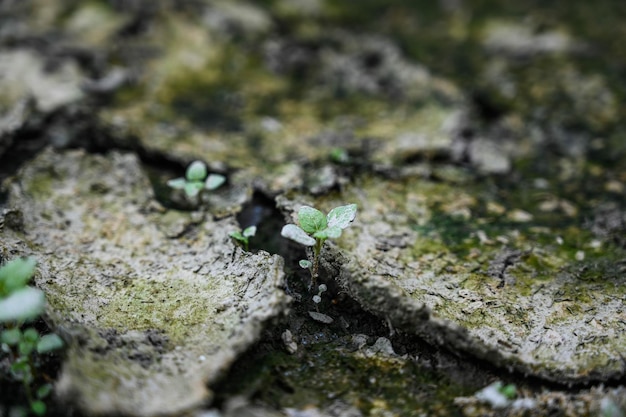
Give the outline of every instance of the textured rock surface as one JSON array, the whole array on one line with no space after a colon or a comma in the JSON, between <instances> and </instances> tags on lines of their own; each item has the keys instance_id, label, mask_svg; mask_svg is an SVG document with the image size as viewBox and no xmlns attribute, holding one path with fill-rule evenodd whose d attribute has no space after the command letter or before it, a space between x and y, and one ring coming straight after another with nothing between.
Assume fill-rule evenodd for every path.
<instances>
[{"instance_id":1,"label":"textured rock surface","mask_svg":"<svg viewBox=\"0 0 626 417\"><path fill-rule=\"evenodd\" d=\"M317 198L313 205L327 211L341 204L358 203L359 210L355 224L346 230L334 252L342 264L339 281L367 309L388 318L393 325L415 333L439 345L469 353L503 367L555 381L582 382L623 377L626 371L622 355L626 340L626 317L623 309L626 292L623 283L624 248L611 243L611 239L599 239L574 220L561 219L561 224L545 222L545 216L534 203L521 209L505 199L495 198L479 185L456 185L412 178L402 181L373 178L358 181L335 195ZM308 196L290 196L298 203L311 201ZM283 206L290 207L290 201L281 201Z\"/></svg>"},{"instance_id":2,"label":"textured rock surface","mask_svg":"<svg viewBox=\"0 0 626 417\"><path fill-rule=\"evenodd\" d=\"M32 255L38 259L37 285L46 291L53 327L71 342L57 387L58 394L67 401L79 404L88 414L117 413L145 416L177 413L199 405L211 398L206 386L231 364L235 357L257 339L264 322L284 310L288 298L280 288L283 284L282 259L263 252L256 254L245 253L232 242L227 233L238 228L232 217L215 222L207 214L164 210L156 201L136 156L114 152L104 155L91 155L81 151L57 152L47 150L24 167L16 180L10 183L8 206L22 213L23 227L5 228L2 238L3 256Z\"/></svg>"}]
</instances>

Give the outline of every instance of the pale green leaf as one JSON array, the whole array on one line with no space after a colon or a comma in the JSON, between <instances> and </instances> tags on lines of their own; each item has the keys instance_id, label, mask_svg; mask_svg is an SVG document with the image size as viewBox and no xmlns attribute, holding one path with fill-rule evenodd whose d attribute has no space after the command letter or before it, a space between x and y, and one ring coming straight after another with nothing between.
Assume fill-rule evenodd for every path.
<instances>
[{"instance_id":1,"label":"pale green leaf","mask_svg":"<svg viewBox=\"0 0 626 417\"><path fill-rule=\"evenodd\" d=\"M306 246L311 246L315 245L315 239L308 235L304 230L297 226L293 224L288 224L283 227L280 234L284 237Z\"/></svg>"},{"instance_id":2,"label":"pale green leaf","mask_svg":"<svg viewBox=\"0 0 626 417\"><path fill-rule=\"evenodd\" d=\"M312 207L308 206L302 206L298 212L298 222L301 228L306 232L310 234L325 229L327 226L327 222L326 218L322 212Z\"/></svg>"},{"instance_id":3,"label":"pale green leaf","mask_svg":"<svg viewBox=\"0 0 626 417\"><path fill-rule=\"evenodd\" d=\"M174 189L184 189L187 182L184 178L175 178L177 179L168 180L167 183L168 186Z\"/></svg>"},{"instance_id":4,"label":"pale green leaf","mask_svg":"<svg viewBox=\"0 0 626 417\"><path fill-rule=\"evenodd\" d=\"M335 208L330 211L327 217L327 223L329 228L335 226L344 229L355 219L357 210L357 204L348 204L350 205L340 206Z\"/></svg>"},{"instance_id":5,"label":"pale green leaf","mask_svg":"<svg viewBox=\"0 0 626 417\"><path fill-rule=\"evenodd\" d=\"M18 258L9 262L0 268L0 287L3 287L5 294L9 294L16 290L24 287L34 274L36 262L33 258Z\"/></svg>"},{"instance_id":6,"label":"pale green leaf","mask_svg":"<svg viewBox=\"0 0 626 417\"><path fill-rule=\"evenodd\" d=\"M44 311L45 301L44 293L40 290L30 287L26 287L15 292L4 299L0 300L0 322L23 321L35 318Z\"/></svg>"},{"instance_id":7,"label":"pale green leaf","mask_svg":"<svg viewBox=\"0 0 626 417\"><path fill-rule=\"evenodd\" d=\"M248 240L248 238L243 235L240 231L229 232L229 236L241 242L247 242Z\"/></svg>"},{"instance_id":8,"label":"pale green leaf","mask_svg":"<svg viewBox=\"0 0 626 417\"><path fill-rule=\"evenodd\" d=\"M249 226L243 230L243 236L248 237L250 237L255 236L257 229L257 227L255 226Z\"/></svg>"},{"instance_id":9,"label":"pale green leaf","mask_svg":"<svg viewBox=\"0 0 626 417\"><path fill-rule=\"evenodd\" d=\"M334 227L329 227L321 231L315 232L313 235L314 238L325 240L329 238L331 238L335 239L341 236L342 232L342 229L337 226L332 226Z\"/></svg>"},{"instance_id":10,"label":"pale green leaf","mask_svg":"<svg viewBox=\"0 0 626 417\"><path fill-rule=\"evenodd\" d=\"M47 334L41 337L37 345L37 353L45 353L62 348L64 344L63 340L56 334L52 333L53 334Z\"/></svg>"},{"instance_id":11,"label":"pale green leaf","mask_svg":"<svg viewBox=\"0 0 626 417\"><path fill-rule=\"evenodd\" d=\"M0 335L0 342L5 343L10 346L16 346L20 341L22 337L22 331L18 328L14 328L12 329L4 330Z\"/></svg>"},{"instance_id":12,"label":"pale green leaf","mask_svg":"<svg viewBox=\"0 0 626 417\"><path fill-rule=\"evenodd\" d=\"M202 181L206 178L207 174L207 168L203 161L193 161L188 167L186 171L186 179L193 182L198 181Z\"/></svg>"},{"instance_id":13,"label":"pale green leaf","mask_svg":"<svg viewBox=\"0 0 626 417\"><path fill-rule=\"evenodd\" d=\"M299 262L299 266L304 269L307 269L312 267L312 263L308 260L300 260Z\"/></svg>"},{"instance_id":14,"label":"pale green leaf","mask_svg":"<svg viewBox=\"0 0 626 417\"><path fill-rule=\"evenodd\" d=\"M227 179L223 176L218 174L213 174L209 175L205 182L205 188L208 190L212 190L216 189L222 185L226 180Z\"/></svg>"},{"instance_id":15,"label":"pale green leaf","mask_svg":"<svg viewBox=\"0 0 626 417\"><path fill-rule=\"evenodd\" d=\"M200 182L196 181L194 182L187 182L184 187L185 192L188 197L192 198L198 195L198 194L203 187L203 182Z\"/></svg>"}]
</instances>

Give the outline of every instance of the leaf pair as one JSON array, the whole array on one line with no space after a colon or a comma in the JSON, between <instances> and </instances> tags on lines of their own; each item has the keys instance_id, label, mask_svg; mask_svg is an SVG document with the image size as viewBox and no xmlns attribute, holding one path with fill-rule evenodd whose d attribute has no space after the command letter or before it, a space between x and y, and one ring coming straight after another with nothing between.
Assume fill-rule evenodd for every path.
<instances>
[{"instance_id":1,"label":"leaf pair","mask_svg":"<svg viewBox=\"0 0 626 417\"><path fill-rule=\"evenodd\" d=\"M356 216L357 206L356 204L343 205L332 209L326 217L321 211L309 206L302 206L298 212L298 220L299 226L292 224L285 225L281 231L281 235L306 246L314 246L318 240L322 242L329 238L337 238L341 236L342 230L349 226Z\"/></svg>"},{"instance_id":2,"label":"leaf pair","mask_svg":"<svg viewBox=\"0 0 626 417\"><path fill-rule=\"evenodd\" d=\"M206 165L200 161L194 161L188 167L184 178L178 178L167 181L167 185L175 189L183 189L186 195L191 198L197 196L203 189L212 190L216 189L224 183L226 179L224 176L217 174L211 174L207 176L208 171Z\"/></svg>"}]
</instances>

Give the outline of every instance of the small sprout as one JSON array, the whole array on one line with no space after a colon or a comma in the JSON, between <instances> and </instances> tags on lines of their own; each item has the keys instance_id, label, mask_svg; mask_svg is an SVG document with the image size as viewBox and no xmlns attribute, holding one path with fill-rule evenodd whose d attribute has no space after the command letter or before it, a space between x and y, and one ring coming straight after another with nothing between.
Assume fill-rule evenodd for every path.
<instances>
[{"instance_id":1,"label":"small sprout","mask_svg":"<svg viewBox=\"0 0 626 417\"><path fill-rule=\"evenodd\" d=\"M318 304L322 301L321 294L326 291L327 291L327 286L324 284L320 284L318 287L318 294L313 296L313 300L316 305L316 309Z\"/></svg>"},{"instance_id":2,"label":"small sprout","mask_svg":"<svg viewBox=\"0 0 626 417\"><path fill-rule=\"evenodd\" d=\"M207 176L208 171L206 165L201 161L193 161L188 167L184 178L178 178L167 181L167 185L174 189L182 189L189 199L195 198L203 189L210 190L214 190L223 184L226 179L224 176L217 174L211 174Z\"/></svg>"},{"instance_id":3,"label":"small sprout","mask_svg":"<svg viewBox=\"0 0 626 417\"><path fill-rule=\"evenodd\" d=\"M304 260L304 259L299 261L299 266L304 269L310 269L312 266L312 262L308 261L310 260Z\"/></svg>"},{"instance_id":4,"label":"small sprout","mask_svg":"<svg viewBox=\"0 0 626 417\"><path fill-rule=\"evenodd\" d=\"M336 147L331 150L329 155L331 160L332 161L339 164L345 164L349 162L350 158L348 153L344 148L340 148Z\"/></svg>"},{"instance_id":5,"label":"small sprout","mask_svg":"<svg viewBox=\"0 0 626 417\"><path fill-rule=\"evenodd\" d=\"M249 243L249 238L254 236L256 234L257 226L249 226L242 231L244 232L237 231L229 233L229 236L241 243L246 251L248 251Z\"/></svg>"},{"instance_id":6,"label":"small sprout","mask_svg":"<svg viewBox=\"0 0 626 417\"><path fill-rule=\"evenodd\" d=\"M314 285L318 276L319 266L319 259L322 247L325 241L330 238L335 239L341 236L343 229L349 226L356 216L357 208L357 204L350 204L332 209L326 216L320 211L310 206L302 206L298 212L298 221L299 225L292 224L288 224L283 227L281 231L281 235L305 246L312 247L313 254L312 259L308 264L300 261L301 267L310 269L312 278L312 285Z\"/></svg>"},{"instance_id":7,"label":"small sprout","mask_svg":"<svg viewBox=\"0 0 626 417\"><path fill-rule=\"evenodd\" d=\"M475 394L475 396L478 400L489 404L492 408L497 409L505 408L510 405L512 399L516 398L516 386L513 384L504 385L501 381L496 381Z\"/></svg>"}]
</instances>

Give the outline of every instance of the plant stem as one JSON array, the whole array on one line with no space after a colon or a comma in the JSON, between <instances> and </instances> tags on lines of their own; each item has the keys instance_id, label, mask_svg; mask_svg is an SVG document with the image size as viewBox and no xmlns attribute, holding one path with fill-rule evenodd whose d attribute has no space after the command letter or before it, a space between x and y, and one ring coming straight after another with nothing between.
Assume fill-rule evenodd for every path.
<instances>
[{"instance_id":1,"label":"plant stem","mask_svg":"<svg viewBox=\"0 0 626 417\"><path fill-rule=\"evenodd\" d=\"M313 248L314 254L313 264L311 272L312 280L311 287L315 287L319 273L319 262L322 246L324 242L322 239L316 239L316 242Z\"/></svg>"}]
</instances>

